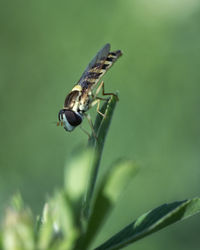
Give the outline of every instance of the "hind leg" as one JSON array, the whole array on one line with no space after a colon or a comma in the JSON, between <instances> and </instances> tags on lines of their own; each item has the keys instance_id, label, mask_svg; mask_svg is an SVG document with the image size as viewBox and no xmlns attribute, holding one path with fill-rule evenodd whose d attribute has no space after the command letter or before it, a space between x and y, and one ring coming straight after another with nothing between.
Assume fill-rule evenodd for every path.
<instances>
[{"instance_id":1,"label":"hind leg","mask_svg":"<svg viewBox=\"0 0 200 250\"><path fill-rule=\"evenodd\" d=\"M116 97L117 99L118 100L119 100L118 96L116 94L112 93L105 93L104 82L102 81L97 89L95 94L94 97L95 99L102 88L102 94L103 96L107 95L111 95ZM104 100L106 100L105 98Z\"/></svg>"}]
</instances>

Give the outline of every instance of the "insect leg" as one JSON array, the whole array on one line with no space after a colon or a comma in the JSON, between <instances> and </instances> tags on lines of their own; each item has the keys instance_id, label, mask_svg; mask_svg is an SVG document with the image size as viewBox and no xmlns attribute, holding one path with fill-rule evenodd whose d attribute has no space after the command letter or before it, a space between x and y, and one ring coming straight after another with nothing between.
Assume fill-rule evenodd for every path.
<instances>
[{"instance_id":1,"label":"insect leg","mask_svg":"<svg viewBox=\"0 0 200 250\"><path fill-rule=\"evenodd\" d=\"M80 128L86 135L87 133L87 135L90 139L90 135L89 132L85 130L81 125Z\"/></svg>"},{"instance_id":2,"label":"insect leg","mask_svg":"<svg viewBox=\"0 0 200 250\"><path fill-rule=\"evenodd\" d=\"M105 115L101 112L100 112L99 108L100 110L100 101L102 100L106 101L105 100L107 101L107 99L100 98L96 97L96 99L91 102L90 107L92 107L96 105L97 105L97 107L96 111L105 118Z\"/></svg>"},{"instance_id":3,"label":"insect leg","mask_svg":"<svg viewBox=\"0 0 200 250\"><path fill-rule=\"evenodd\" d=\"M105 93L104 82L102 81L96 91L94 98L96 98L96 97L100 91L102 87L102 93L103 97L105 95L112 95L116 97L117 99L118 100L119 100L118 96L116 94L112 93Z\"/></svg>"},{"instance_id":4,"label":"insect leg","mask_svg":"<svg viewBox=\"0 0 200 250\"><path fill-rule=\"evenodd\" d=\"M96 111L105 118L105 115L101 112L100 111L100 103L101 99L103 101L108 101L108 99L107 98L97 97L97 96L101 89L102 89L102 95L112 95L116 97L118 101L118 96L116 94L112 93L105 93L104 84L103 80L98 87L95 93L95 95L93 95L92 99L93 99L91 103L90 102L90 107L92 107L96 105L97 105L97 107Z\"/></svg>"},{"instance_id":5,"label":"insect leg","mask_svg":"<svg viewBox=\"0 0 200 250\"><path fill-rule=\"evenodd\" d=\"M84 115L87 119L90 126L93 134L96 140L97 140L97 136L94 130L94 128L91 117L89 117L91 116L85 113L84 114Z\"/></svg>"},{"instance_id":6,"label":"insect leg","mask_svg":"<svg viewBox=\"0 0 200 250\"><path fill-rule=\"evenodd\" d=\"M104 84L104 82L102 81L96 90L96 92L94 96L95 99L96 97L100 91L102 87Z\"/></svg>"}]
</instances>

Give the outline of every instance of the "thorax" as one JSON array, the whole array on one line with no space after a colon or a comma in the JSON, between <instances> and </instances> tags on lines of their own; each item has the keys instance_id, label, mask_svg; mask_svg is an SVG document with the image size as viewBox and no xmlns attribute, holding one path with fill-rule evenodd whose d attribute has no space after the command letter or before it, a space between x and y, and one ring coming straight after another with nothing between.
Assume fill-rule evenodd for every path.
<instances>
[{"instance_id":1,"label":"thorax","mask_svg":"<svg viewBox=\"0 0 200 250\"><path fill-rule=\"evenodd\" d=\"M82 113L86 112L89 108L89 106L91 99L92 94L90 89L84 89L79 85L75 85L75 86L72 90L67 96L64 103L64 108L67 109L73 110L73 111Z\"/></svg>"}]
</instances>

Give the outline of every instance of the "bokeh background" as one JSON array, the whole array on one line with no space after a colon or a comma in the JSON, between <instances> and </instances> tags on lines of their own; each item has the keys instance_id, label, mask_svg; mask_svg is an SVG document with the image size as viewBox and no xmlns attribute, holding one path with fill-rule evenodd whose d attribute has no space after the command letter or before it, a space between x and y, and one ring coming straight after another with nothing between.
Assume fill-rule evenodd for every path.
<instances>
[{"instance_id":1,"label":"bokeh background","mask_svg":"<svg viewBox=\"0 0 200 250\"><path fill-rule=\"evenodd\" d=\"M100 175L106 170L115 159L121 156L136 160L142 168L126 191L96 240L95 245L103 241L143 213L164 203L191 198L199 195L200 185L200 86L200 2L196 0L146 0L54 1L50 0L14 1L0 0L0 136L1 140L0 155L0 207L1 217L8 201L13 194L20 190L25 201L33 210L35 214L40 213L47 195L51 195L55 189L63 186L63 169L74 148L87 142L87 136L78 128L72 133L67 133L61 128L55 126L58 111L62 107L65 96L79 78L92 57L105 43L110 42L113 49L121 49L124 55L104 77L107 92L119 90L120 101L117 106L104 150ZM126 248L141 250L170 249L182 250L199 248L200 216L195 217L165 229ZM91 111L93 120L96 112Z\"/></svg>"}]
</instances>

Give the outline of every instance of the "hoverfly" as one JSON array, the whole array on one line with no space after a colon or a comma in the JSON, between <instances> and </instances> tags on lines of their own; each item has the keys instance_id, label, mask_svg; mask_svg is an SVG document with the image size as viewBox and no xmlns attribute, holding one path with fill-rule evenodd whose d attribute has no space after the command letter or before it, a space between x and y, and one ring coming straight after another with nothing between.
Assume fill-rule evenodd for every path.
<instances>
[{"instance_id":1,"label":"hoverfly","mask_svg":"<svg viewBox=\"0 0 200 250\"><path fill-rule=\"evenodd\" d=\"M106 44L96 55L93 59L89 64L78 82L73 88L70 93L66 97L64 102L64 106L59 112L58 117L59 121L56 125L64 125L65 131L72 131L76 127L82 123L84 116L88 118L91 127L93 126L89 117L86 113L92 106L97 105L97 112L104 116L99 110L100 100L108 100L103 98L97 97L97 95L102 87L102 95L116 95L112 93L104 93L104 82L102 81L98 87L95 93L93 91L95 86L96 86L100 79L113 64L122 54L121 50L117 50L110 53L110 44Z\"/></svg>"}]
</instances>

